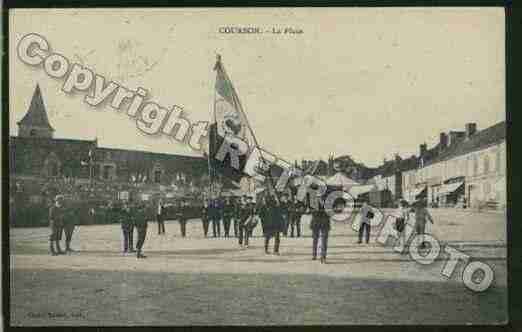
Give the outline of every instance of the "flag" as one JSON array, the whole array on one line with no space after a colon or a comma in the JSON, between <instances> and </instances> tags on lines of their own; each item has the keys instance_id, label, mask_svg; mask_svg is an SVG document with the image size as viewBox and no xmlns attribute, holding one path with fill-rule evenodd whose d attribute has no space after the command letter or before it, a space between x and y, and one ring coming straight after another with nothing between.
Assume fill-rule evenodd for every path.
<instances>
[{"instance_id":1,"label":"flag","mask_svg":"<svg viewBox=\"0 0 522 332\"><path fill-rule=\"evenodd\" d=\"M214 69L216 72L215 93L213 115L209 132L209 170L211 177L215 177L216 173L222 174L226 180L238 182L245 176L244 170L249 156L255 147L255 139L237 94L224 68L219 54Z\"/></svg>"}]
</instances>

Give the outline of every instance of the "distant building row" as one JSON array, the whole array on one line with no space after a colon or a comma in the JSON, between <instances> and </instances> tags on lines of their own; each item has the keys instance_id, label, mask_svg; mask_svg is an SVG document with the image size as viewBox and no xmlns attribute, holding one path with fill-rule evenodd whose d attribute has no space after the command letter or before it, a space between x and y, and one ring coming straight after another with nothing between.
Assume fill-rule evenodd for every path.
<instances>
[{"instance_id":1,"label":"distant building row","mask_svg":"<svg viewBox=\"0 0 522 332\"><path fill-rule=\"evenodd\" d=\"M464 131L451 131L447 133L440 133L438 143L429 150L426 143L419 145L419 155L403 160L398 157L393 161L385 162L368 181L376 184L376 189L371 197L375 203L388 193L383 201L403 198L411 202L420 197L426 198L430 206L449 207L458 206L465 207L491 207L502 208L506 206L506 122L500 122L488 128L478 131L475 123L466 123Z\"/></svg>"}]
</instances>

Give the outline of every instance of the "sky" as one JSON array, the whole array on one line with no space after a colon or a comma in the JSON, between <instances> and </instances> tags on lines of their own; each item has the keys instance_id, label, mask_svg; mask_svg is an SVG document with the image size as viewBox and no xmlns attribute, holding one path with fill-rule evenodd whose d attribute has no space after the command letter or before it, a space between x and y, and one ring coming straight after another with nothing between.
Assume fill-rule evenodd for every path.
<instances>
[{"instance_id":1,"label":"sky","mask_svg":"<svg viewBox=\"0 0 522 332\"><path fill-rule=\"evenodd\" d=\"M213 68L217 53L221 54L225 68L233 83L260 145L287 160L316 159L349 154L357 161L373 167L397 153L403 157L418 153L420 143L437 144L440 131L463 130L465 123L476 122L479 130L505 120L505 52L504 10L500 8L254 8L173 9L10 9L9 21L10 135L17 135L17 123L26 112L36 85L40 85L50 121L58 138L98 139L99 146L194 155L187 146L166 137L151 137L140 133L134 120L108 106L94 108L83 102L84 92L68 94L60 90L65 80L48 77L41 66L30 66L17 59L16 47L21 38L28 33L37 33L45 37L53 51L131 89L144 88L149 92L147 101L153 101L164 107L182 106L191 122L208 120L212 111L215 75ZM302 30L303 34L223 34L219 28L231 26L260 27L263 31L288 27Z\"/></svg>"}]
</instances>

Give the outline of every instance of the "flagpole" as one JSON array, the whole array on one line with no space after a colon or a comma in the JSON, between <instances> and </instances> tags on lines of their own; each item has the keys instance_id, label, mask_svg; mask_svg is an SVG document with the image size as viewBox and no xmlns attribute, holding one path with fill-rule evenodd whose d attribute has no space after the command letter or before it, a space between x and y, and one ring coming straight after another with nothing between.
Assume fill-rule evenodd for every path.
<instances>
[{"instance_id":1,"label":"flagpole","mask_svg":"<svg viewBox=\"0 0 522 332\"><path fill-rule=\"evenodd\" d=\"M262 159L264 159L261 148L259 148L259 144L248 119L236 92L234 86L230 84L231 89L232 87L234 101L237 105L245 120L247 126L254 141L255 148L257 148L260 154ZM221 57L218 53L217 57L217 61L219 65L218 70L221 69L227 81L232 82L231 81L221 61ZM274 185L270 172L267 177L271 186L274 190L274 194L277 201L279 202L279 198L277 195L277 191Z\"/></svg>"}]
</instances>

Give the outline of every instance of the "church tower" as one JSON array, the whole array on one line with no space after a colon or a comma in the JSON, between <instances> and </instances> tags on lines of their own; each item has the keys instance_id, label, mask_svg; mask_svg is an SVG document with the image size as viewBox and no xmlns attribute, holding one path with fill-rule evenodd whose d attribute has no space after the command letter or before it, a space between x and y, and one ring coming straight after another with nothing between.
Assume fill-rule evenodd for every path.
<instances>
[{"instance_id":1,"label":"church tower","mask_svg":"<svg viewBox=\"0 0 522 332\"><path fill-rule=\"evenodd\" d=\"M49 122L39 86L37 85L28 110L24 117L17 123L19 127L18 134L19 137L53 138L54 129Z\"/></svg>"}]
</instances>

